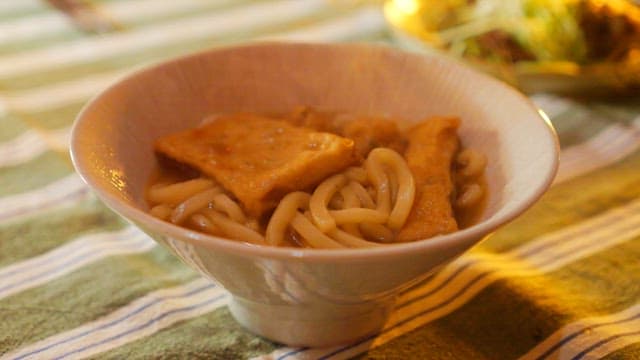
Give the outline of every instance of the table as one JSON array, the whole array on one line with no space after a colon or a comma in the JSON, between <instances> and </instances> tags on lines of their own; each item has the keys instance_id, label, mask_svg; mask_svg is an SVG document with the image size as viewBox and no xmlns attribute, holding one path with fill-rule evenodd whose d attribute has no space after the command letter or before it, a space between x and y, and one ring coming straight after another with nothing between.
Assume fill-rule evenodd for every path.
<instances>
[{"instance_id":1,"label":"table","mask_svg":"<svg viewBox=\"0 0 640 360\"><path fill-rule=\"evenodd\" d=\"M378 4L357 1L299 0L256 1L252 0L106 0L74 1L71 8L35 0L1 0L0 5L0 359L73 358L132 359L162 358L263 359L408 359L412 358L459 359L640 359L640 97L591 100L534 93L531 99L549 114L558 131L562 147L561 168L552 188L534 207L423 284L403 294L387 327L376 337L350 346L325 349L286 348L246 332L230 317L224 293L107 209L74 174L68 154L69 130L75 115L88 99L124 73L145 64L200 49L257 39L324 41L391 42Z\"/></svg>"}]
</instances>

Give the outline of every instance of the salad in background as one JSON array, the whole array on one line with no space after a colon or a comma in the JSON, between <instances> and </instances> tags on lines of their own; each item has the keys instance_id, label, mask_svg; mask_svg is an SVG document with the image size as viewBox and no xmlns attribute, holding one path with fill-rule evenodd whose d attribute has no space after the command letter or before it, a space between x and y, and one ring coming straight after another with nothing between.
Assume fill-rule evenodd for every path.
<instances>
[{"instance_id":1,"label":"salad in background","mask_svg":"<svg viewBox=\"0 0 640 360\"><path fill-rule=\"evenodd\" d=\"M615 90L628 93L640 91L640 5L629 0L390 0L385 3L385 16L402 44L426 50L436 50L465 60L527 91L592 92Z\"/></svg>"}]
</instances>

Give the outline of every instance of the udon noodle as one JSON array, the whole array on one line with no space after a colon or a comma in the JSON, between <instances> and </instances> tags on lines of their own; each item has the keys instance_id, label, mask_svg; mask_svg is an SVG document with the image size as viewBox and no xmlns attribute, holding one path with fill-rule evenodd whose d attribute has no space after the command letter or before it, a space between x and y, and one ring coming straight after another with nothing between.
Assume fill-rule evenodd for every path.
<instances>
[{"instance_id":1,"label":"udon noodle","mask_svg":"<svg viewBox=\"0 0 640 360\"><path fill-rule=\"evenodd\" d=\"M249 213L236 196L217 181L201 172L197 177L176 181L174 177L160 177L148 188L147 199L151 206L150 213L157 218L202 232L255 244L278 246L296 246L331 249L376 247L398 242L398 235L415 211L414 204L419 197L415 176L406 159L397 150L386 147L375 147L357 164L330 175L312 187L288 192L279 199L275 208L260 216ZM465 149L456 153L452 166L451 180L454 185L450 196L452 208L461 213L480 206L485 196L482 178L486 164L484 156L469 149Z\"/></svg>"}]
</instances>

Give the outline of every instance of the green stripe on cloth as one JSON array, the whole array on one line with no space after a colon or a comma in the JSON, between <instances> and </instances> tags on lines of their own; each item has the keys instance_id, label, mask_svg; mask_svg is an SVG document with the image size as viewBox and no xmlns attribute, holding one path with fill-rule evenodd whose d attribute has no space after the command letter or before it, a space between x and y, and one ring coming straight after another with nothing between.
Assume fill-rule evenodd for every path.
<instances>
[{"instance_id":1,"label":"green stripe on cloth","mask_svg":"<svg viewBox=\"0 0 640 360\"><path fill-rule=\"evenodd\" d=\"M623 360L636 359L640 359L640 343L630 345L608 355L600 360Z\"/></svg>"},{"instance_id":2,"label":"green stripe on cloth","mask_svg":"<svg viewBox=\"0 0 640 360\"><path fill-rule=\"evenodd\" d=\"M278 345L256 336L243 329L232 317L229 310L225 307L213 311L202 316L182 322L158 332L149 337L145 338L95 356L94 359L125 359L176 358L225 359L246 359L273 351Z\"/></svg>"},{"instance_id":3,"label":"green stripe on cloth","mask_svg":"<svg viewBox=\"0 0 640 360\"><path fill-rule=\"evenodd\" d=\"M56 209L43 213L29 219L0 225L0 266L5 266L43 253L63 244L68 241L81 235L102 231L116 230L124 227L125 223L122 219L106 207L94 196L71 207Z\"/></svg>"},{"instance_id":4,"label":"green stripe on cloth","mask_svg":"<svg viewBox=\"0 0 640 360\"><path fill-rule=\"evenodd\" d=\"M613 313L635 304L640 297L640 253L640 237L568 265L558 270L544 275L527 277L516 277L500 280L486 288L471 301L455 312L390 341L359 357L361 359L380 359L398 356L402 359L402 354L422 354L434 359L514 359L524 354L556 330L566 324L590 316Z\"/></svg>"},{"instance_id":5,"label":"green stripe on cloth","mask_svg":"<svg viewBox=\"0 0 640 360\"><path fill-rule=\"evenodd\" d=\"M506 251L544 233L560 229L571 224L595 215L607 209L626 202L640 196L640 150L636 152L615 164L553 186L534 206L512 222L502 228L478 246L482 249L490 249L494 251Z\"/></svg>"},{"instance_id":6,"label":"green stripe on cloth","mask_svg":"<svg viewBox=\"0 0 640 360\"><path fill-rule=\"evenodd\" d=\"M631 96L607 101L596 99L588 102L587 105L590 109L590 110L602 115L604 117L620 122L626 122L630 119L637 118L640 116L640 100L636 97Z\"/></svg>"},{"instance_id":7,"label":"green stripe on cloth","mask_svg":"<svg viewBox=\"0 0 640 360\"><path fill-rule=\"evenodd\" d=\"M198 276L195 272L185 266L175 257L162 248L158 247L147 254L111 257L73 272L63 278L57 279L39 287L22 292L0 301L0 316L3 320L0 324L0 349L6 352L69 329L76 327L110 312L153 290L178 285Z\"/></svg>"},{"instance_id":8,"label":"green stripe on cloth","mask_svg":"<svg viewBox=\"0 0 640 360\"><path fill-rule=\"evenodd\" d=\"M4 11L0 11L0 21L12 20L23 17L31 16L44 13L51 11L51 7L43 0L12 0L15 2L22 2L24 3L18 6L11 7L11 10ZM3 10L9 8L6 4L5 6L0 6L0 10Z\"/></svg>"},{"instance_id":9,"label":"green stripe on cloth","mask_svg":"<svg viewBox=\"0 0 640 360\"><path fill-rule=\"evenodd\" d=\"M49 130L54 130L70 126L73 122L82 108L84 106L88 99L70 104L66 104L58 108L35 112L16 112L16 115L22 118L32 126L38 128Z\"/></svg>"},{"instance_id":10,"label":"green stripe on cloth","mask_svg":"<svg viewBox=\"0 0 640 360\"><path fill-rule=\"evenodd\" d=\"M63 153L52 151L48 151L35 158L25 163L13 166L0 168L0 196L5 196L32 190L50 183L71 173L72 169L69 158L67 153Z\"/></svg>"},{"instance_id":11,"label":"green stripe on cloth","mask_svg":"<svg viewBox=\"0 0 640 360\"><path fill-rule=\"evenodd\" d=\"M18 136L22 133L28 130L30 127L25 124L20 118L14 115L10 114L6 114L4 115L0 115L0 142L4 142L9 141Z\"/></svg>"}]
</instances>

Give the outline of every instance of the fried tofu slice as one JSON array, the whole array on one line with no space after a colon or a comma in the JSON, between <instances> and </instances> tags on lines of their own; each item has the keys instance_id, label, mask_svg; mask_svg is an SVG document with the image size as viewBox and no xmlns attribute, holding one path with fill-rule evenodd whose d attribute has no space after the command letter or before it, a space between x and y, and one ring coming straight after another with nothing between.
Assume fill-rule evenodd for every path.
<instances>
[{"instance_id":1,"label":"fried tofu slice","mask_svg":"<svg viewBox=\"0 0 640 360\"><path fill-rule=\"evenodd\" d=\"M352 139L355 143L356 153L363 158L366 158L370 151L378 147L384 147L392 149L398 153L402 153L406 147L406 142L404 136L399 130L395 122L388 119L371 117L359 117L345 123L339 134L342 136Z\"/></svg>"},{"instance_id":2,"label":"fried tofu slice","mask_svg":"<svg viewBox=\"0 0 640 360\"><path fill-rule=\"evenodd\" d=\"M425 120L407 131L408 145L404 155L410 169L413 175L416 186L416 197L412 209L404 226L397 235L397 240L403 242L419 240L456 231L458 227L451 204L451 196L454 186L451 176L451 167L452 161L459 148L459 141L457 135L457 131L460 122L458 118L450 117L436 117Z\"/></svg>"},{"instance_id":3,"label":"fried tofu slice","mask_svg":"<svg viewBox=\"0 0 640 360\"><path fill-rule=\"evenodd\" d=\"M363 116L357 116L345 114L336 114L329 112L320 111L307 107L300 107L287 116L289 121L296 125L310 128L320 131L330 132L353 140L355 144L356 154L362 159L366 158L369 152L375 148L380 147L385 147L393 149L399 153L403 152L406 146L406 139L395 122L389 119L381 117Z\"/></svg>"},{"instance_id":4,"label":"fried tofu slice","mask_svg":"<svg viewBox=\"0 0 640 360\"><path fill-rule=\"evenodd\" d=\"M250 215L257 217L276 207L280 199L289 192L308 189L316 185L330 175L344 169L357 161L352 140L332 134L294 126L285 121L248 114L235 114L220 117L201 127L162 137L155 142L156 151L179 162L190 165L216 180L239 200Z\"/></svg>"}]
</instances>

